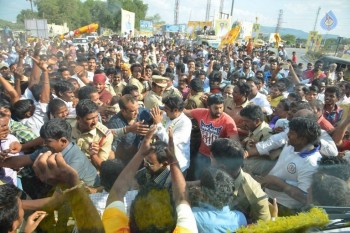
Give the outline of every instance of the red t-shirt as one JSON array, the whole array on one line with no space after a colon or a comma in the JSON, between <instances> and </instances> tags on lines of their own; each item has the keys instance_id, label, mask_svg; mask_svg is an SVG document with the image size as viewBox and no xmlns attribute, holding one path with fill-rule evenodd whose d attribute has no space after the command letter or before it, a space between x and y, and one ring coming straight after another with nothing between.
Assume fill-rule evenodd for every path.
<instances>
[{"instance_id":1,"label":"red t-shirt","mask_svg":"<svg viewBox=\"0 0 350 233\"><path fill-rule=\"evenodd\" d=\"M99 94L99 99L103 104L108 105L109 105L110 102L113 96L105 89L100 93Z\"/></svg>"},{"instance_id":2,"label":"red t-shirt","mask_svg":"<svg viewBox=\"0 0 350 233\"><path fill-rule=\"evenodd\" d=\"M322 114L321 117L318 119L317 123L320 125L321 129L322 129L328 132L329 133L330 133L334 130L334 126L325 118L324 117Z\"/></svg>"},{"instance_id":3,"label":"red t-shirt","mask_svg":"<svg viewBox=\"0 0 350 233\"><path fill-rule=\"evenodd\" d=\"M201 132L201 143L199 148L199 152L207 156L211 156L210 148L211 144L218 138L228 138L233 135L238 134L238 130L234 121L230 116L224 113L218 118L212 118L208 109L200 108L192 109L191 113L192 117L197 121Z\"/></svg>"}]
</instances>

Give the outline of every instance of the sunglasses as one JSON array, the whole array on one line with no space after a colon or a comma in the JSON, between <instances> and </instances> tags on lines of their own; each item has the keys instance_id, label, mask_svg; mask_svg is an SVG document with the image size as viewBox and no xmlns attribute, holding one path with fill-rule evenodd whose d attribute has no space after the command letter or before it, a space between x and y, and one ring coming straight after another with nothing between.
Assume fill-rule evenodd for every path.
<instances>
[{"instance_id":1,"label":"sunglasses","mask_svg":"<svg viewBox=\"0 0 350 233\"><path fill-rule=\"evenodd\" d=\"M145 157L144 159L143 159L145 164L146 164L147 167L153 167L154 165L147 161Z\"/></svg>"}]
</instances>

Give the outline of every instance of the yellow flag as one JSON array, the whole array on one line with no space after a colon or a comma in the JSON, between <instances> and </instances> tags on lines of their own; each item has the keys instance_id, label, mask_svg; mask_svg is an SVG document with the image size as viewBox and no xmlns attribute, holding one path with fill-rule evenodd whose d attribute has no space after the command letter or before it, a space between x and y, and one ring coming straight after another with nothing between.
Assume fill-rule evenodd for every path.
<instances>
[{"instance_id":1,"label":"yellow flag","mask_svg":"<svg viewBox=\"0 0 350 233\"><path fill-rule=\"evenodd\" d=\"M274 37L276 42L275 41L275 46L277 49L281 40L281 38L279 34L280 33L275 33Z\"/></svg>"},{"instance_id":2,"label":"yellow flag","mask_svg":"<svg viewBox=\"0 0 350 233\"><path fill-rule=\"evenodd\" d=\"M219 46L220 50L224 45L235 43L234 42L238 36L240 32L241 28L242 27L238 25L233 28L225 35L221 38L221 42Z\"/></svg>"}]
</instances>

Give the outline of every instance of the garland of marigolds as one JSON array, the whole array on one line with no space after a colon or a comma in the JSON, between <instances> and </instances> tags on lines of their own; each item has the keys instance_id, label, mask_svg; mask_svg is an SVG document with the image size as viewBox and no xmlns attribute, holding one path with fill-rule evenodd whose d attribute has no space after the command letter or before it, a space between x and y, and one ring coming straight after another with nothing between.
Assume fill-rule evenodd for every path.
<instances>
[{"instance_id":1,"label":"garland of marigolds","mask_svg":"<svg viewBox=\"0 0 350 233\"><path fill-rule=\"evenodd\" d=\"M244 227L239 228L235 233L270 233L293 232L304 232L308 229L315 227L323 227L329 223L329 219L328 216L324 210L319 208L313 208L308 212L304 212L297 214L299 215L284 217L279 217L274 221L264 221L260 220L255 224Z\"/></svg>"}]
</instances>

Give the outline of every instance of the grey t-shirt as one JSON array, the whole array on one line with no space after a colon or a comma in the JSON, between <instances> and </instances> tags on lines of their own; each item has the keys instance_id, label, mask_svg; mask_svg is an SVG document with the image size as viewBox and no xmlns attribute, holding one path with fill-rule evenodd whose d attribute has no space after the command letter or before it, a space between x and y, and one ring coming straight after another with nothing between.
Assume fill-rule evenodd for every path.
<instances>
[{"instance_id":1,"label":"grey t-shirt","mask_svg":"<svg viewBox=\"0 0 350 233\"><path fill-rule=\"evenodd\" d=\"M66 163L74 169L76 170L79 176L80 180L82 180L86 185L91 186L98 186L100 182L96 169L85 155L76 144L71 142L65 149L61 152ZM42 148L35 151L30 155L30 160L35 161L36 159L40 154L45 152L49 150L49 148L45 147Z\"/></svg>"}]
</instances>

